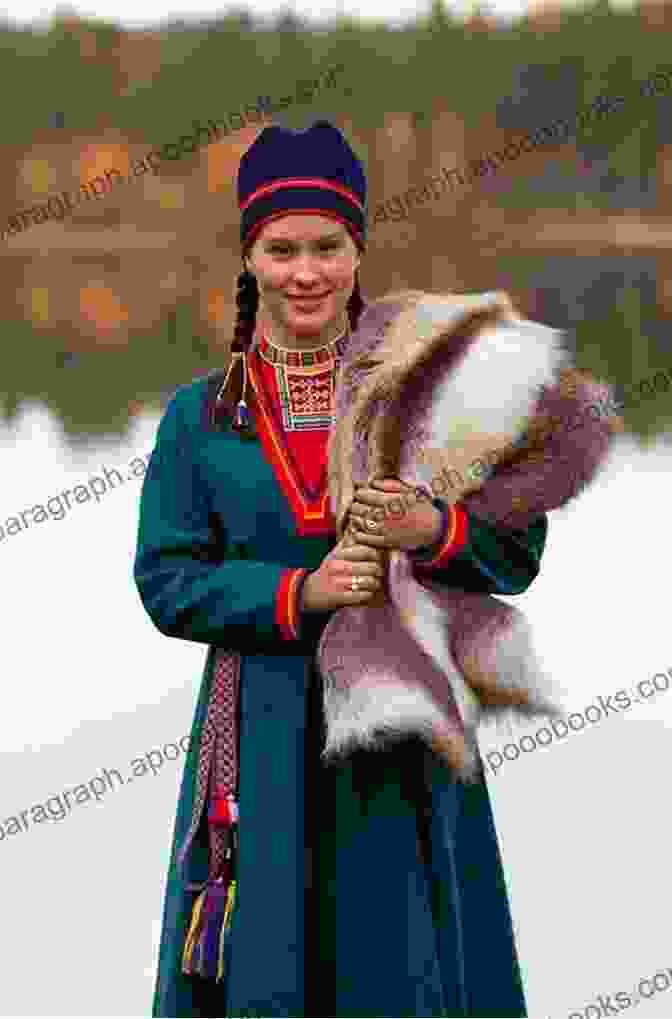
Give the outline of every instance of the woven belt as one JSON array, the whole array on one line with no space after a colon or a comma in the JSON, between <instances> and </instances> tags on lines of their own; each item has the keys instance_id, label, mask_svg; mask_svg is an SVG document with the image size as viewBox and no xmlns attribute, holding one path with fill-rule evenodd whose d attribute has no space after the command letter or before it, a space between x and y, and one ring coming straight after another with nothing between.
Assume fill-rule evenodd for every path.
<instances>
[{"instance_id":1,"label":"woven belt","mask_svg":"<svg viewBox=\"0 0 672 1019\"><path fill-rule=\"evenodd\" d=\"M205 804L209 794L210 861L209 866L209 880L219 878L229 849L234 843L235 827L238 821L237 709L240 677L240 653L218 649L215 654L212 683L206 717L201 736L192 821L178 856L178 866L184 874L186 859L199 826Z\"/></svg>"}]
</instances>

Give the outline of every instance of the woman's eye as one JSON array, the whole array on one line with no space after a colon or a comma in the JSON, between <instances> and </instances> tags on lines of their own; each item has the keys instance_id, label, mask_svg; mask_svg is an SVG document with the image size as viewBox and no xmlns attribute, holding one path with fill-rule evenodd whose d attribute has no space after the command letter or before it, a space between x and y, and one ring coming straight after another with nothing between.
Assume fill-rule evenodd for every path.
<instances>
[{"instance_id":1,"label":"woman's eye","mask_svg":"<svg viewBox=\"0 0 672 1019\"><path fill-rule=\"evenodd\" d=\"M291 250L284 248L274 248L270 250L272 254L282 256L286 255L291 254ZM325 245L320 248L321 252L338 250L337 249L341 246L337 243L330 243L332 244Z\"/></svg>"}]
</instances>

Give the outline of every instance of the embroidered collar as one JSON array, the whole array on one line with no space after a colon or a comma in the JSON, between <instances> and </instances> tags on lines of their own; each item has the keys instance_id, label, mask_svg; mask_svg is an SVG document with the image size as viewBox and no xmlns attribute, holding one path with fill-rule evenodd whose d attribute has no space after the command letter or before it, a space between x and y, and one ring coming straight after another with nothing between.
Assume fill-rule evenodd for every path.
<instances>
[{"instance_id":1,"label":"embroidered collar","mask_svg":"<svg viewBox=\"0 0 672 1019\"><path fill-rule=\"evenodd\" d=\"M321 347L310 350L299 350L283 348L272 342L267 335L260 333L257 346L260 356L270 364L296 368L314 367L321 364L328 365L333 365L336 357L341 357L350 332L349 326L337 337Z\"/></svg>"}]
</instances>

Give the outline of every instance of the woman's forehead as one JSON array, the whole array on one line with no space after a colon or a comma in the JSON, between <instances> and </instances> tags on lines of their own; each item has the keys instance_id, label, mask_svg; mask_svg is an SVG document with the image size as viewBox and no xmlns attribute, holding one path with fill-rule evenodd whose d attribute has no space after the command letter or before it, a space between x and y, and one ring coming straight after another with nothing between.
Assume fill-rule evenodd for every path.
<instances>
[{"instance_id":1,"label":"woman's forehead","mask_svg":"<svg viewBox=\"0 0 672 1019\"><path fill-rule=\"evenodd\" d=\"M347 231L344 225L331 218L319 215L305 214L288 214L264 225L259 234L260 239L268 240L273 239L290 239L296 241L309 241L327 236L338 238L342 237Z\"/></svg>"}]
</instances>

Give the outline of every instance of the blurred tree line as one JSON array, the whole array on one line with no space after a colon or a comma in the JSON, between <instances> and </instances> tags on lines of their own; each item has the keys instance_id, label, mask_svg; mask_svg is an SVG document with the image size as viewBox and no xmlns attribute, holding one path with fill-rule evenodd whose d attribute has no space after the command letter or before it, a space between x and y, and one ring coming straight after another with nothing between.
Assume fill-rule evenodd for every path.
<instances>
[{"instance_id":1,"label":"blurred tree line","mask_svg":"<svg viewBox=\"0 0 672 1019\"><path fill-rule=\"evenodd\" d=\"M63 111L67 131L96 133L111 125L145 141L148 149L192 131L192 121L221 117L262 95L279 96L292 91L298 79L317 77L328 65L344 64L342 87L324 91L318 98L320 116L335 117L346 110L354 131L379 127L387 110L408 111L419 129L430 120L438 96L463 120L467 131L495 113L498 126L515 134L563 117L572 118L599 94L633 97L633 85L668 65L672 3L617 11L602 0L587 8L554 12L551 23L539 15L504 27L477 15L466 21L450 15L441 0L434 0L429 14L398 27L340 17L319 29L289 13L267 20L236 10L211 23L169 25L154 29L161 55L156 68L146 74L127 74L121 56L127 32L105 22L56 17L47 30L0 26L0 77L8 100L0 108L3 141L10 146L30 146L37 131L53 125L54 111ZM42 399L60 417L67 435L126 429L134 407L154 401L193 376L220 365L221 357L199 334L187 305L181 304L165 316L161 326L122 349L97 349L69 358L66 342L45 353L44 335L28 322L6 323L0 358L0 391L5 419L12 419L23 400ZM543 183L531 188L528 174L510 170L510 185L499 198L504 207L609 210L613 205L613 180L637 181L634 199L616 205L646 206L658 152L672 131L672 93L626 102L621 111L583 130L576 147L612 186L570 187L552 167ZM550 324L571 330L579 364L622 387L672 365L667 323L657 317L639 271L624 272L593 308L550 318ZM539 276L540 257L512 251L498 257L506 260L506 280L488 272L496 263L484 261L484 277L468 289L525 288L550 293L555 285ZM672 412L662 396L625 415L629 427L644 436L670 425ZM285 112L282 123L303 127L306 111L297 106Z\"/></svg>"},{"instance_id":2,"label":"blurred tree line","mask_svg":"<svg viewBox=\"0 0 672 1019\"><path fill-rule=\"evenodd\" d=\"M670 62L668 30L672 27L672 4L656 4L657 18L644 16L648 8L612 9L606 0L600 0L591 7L559 11L551 28L533 16L510 26L493 25L478 16L466 22L449 16L440 0L434 0L430 14L398 27L341 18L319 30L291 14L265 20L244 12L231 12L213 24L172 25L156 29L160 51L160 68L147 79L140 75L127 83L118 60L123 31L101 21L77 21L79 31L73 31L73 18L56 17L47 30L0 26L0 79L4 95L14 97L0 107L0 128L5 145L30 145L36 130L51 123L55 110L66 111L66 127L77 132L95 131L111 123L124 132L142 133L149 148L189 131L193 118L215 117L249 103L252 93L278 95L293 89L299 68L302 78L317 76L324 66L342 62L347 70L348 97L338 89L321 97L322 105L335 111L347 105L357 128L376 126L390 109L411 111L419 123L429 115L437 95L446 98L468 127L494 109L503 128L523 131L576 111L602 92L627 96L633 84ZM628 103L622 112L594 128L586 128L581 145L611 152L622 173L632 175L653 166L657 146L672 136L671 96L652 102Z\"/></svg>"}]
</instances>

